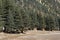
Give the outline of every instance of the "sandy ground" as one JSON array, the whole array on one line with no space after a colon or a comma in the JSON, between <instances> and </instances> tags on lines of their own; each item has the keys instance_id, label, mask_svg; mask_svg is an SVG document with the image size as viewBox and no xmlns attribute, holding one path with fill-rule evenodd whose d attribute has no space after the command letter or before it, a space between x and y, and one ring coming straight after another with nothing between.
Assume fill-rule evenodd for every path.
<instances>
[{"instance_id":1,"label":"sandy ground","mask_svg":"<svg viewBox=\"0 0 60 40\"><path fill-rule=\"evenodd\" d=\"M60 31L51 31L53 32L49 31L50 32L46 31L27 31L26 34L12 34L0 33L0 40L60 40Z\"/></svg>"}]
</instances>

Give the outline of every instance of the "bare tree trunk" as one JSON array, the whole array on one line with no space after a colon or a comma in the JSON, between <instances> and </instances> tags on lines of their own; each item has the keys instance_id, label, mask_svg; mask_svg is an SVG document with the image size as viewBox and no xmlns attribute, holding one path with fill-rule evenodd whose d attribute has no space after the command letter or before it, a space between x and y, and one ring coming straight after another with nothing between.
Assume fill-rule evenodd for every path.
<instances>
[{"instance_id":1,"label":"bare tree trunk","mask_svg":"<svg viewBox=\"0 0 60 40\"><path fill-rule=\"evenodd\" d=\"M42 28L42 31L45 31L45 28Z\"/></svg>"},{"instance_id":2,"label":"bare tree trunk","mask_svg":"<svg viewBox=\"0 0 60 40\"><path fill-rule=\"evenodd\" d=\"M24 33L24 28L22 28L21 31L21 33Z\"/></svg>"}]
</instances>

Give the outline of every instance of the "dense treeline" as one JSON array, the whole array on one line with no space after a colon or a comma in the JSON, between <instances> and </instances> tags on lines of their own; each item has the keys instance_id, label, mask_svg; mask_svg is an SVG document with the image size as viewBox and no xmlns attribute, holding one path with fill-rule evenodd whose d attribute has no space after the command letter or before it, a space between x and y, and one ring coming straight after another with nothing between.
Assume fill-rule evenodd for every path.
<instances>
[{"instance_id":1,"label":"dense treeline","mask_svg":"<svg viewBox=\"0 0 60 40\"><path fill-rule=\"evenodd\" d=\"M23 33L23 31L27 30L25 29L30 30L34 30L32 29L37 28L37 30L46 30L50 31L55 30L60 30L60 3L58 1L54 0L0 0L0 31L9 32L19 32Z\"/></svg>"}]
</instances>

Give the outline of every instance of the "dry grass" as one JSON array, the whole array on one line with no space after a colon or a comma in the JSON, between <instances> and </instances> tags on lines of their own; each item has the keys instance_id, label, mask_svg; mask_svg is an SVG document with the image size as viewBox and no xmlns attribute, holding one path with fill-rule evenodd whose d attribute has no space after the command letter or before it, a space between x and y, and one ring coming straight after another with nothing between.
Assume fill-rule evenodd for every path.
<instances>
[{"instance_id":1,"label":"dry grass","mask_svg":"<svg viewBox=\"0 0 60 40\"><path fill-rule=\"evenodd\" d=\"M0 40L60 40L60 32L58 31L52 31L54 32L48 31L40 31L34 30L32 31L27 31L26 34L12 34L0 33Z\"/></svg>"}]
</instances>

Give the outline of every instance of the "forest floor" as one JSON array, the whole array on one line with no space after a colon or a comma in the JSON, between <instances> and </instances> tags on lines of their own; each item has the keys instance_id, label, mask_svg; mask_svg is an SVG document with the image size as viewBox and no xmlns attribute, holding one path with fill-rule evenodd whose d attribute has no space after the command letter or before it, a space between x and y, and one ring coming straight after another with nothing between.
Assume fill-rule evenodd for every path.
<instances>
[{"instance_id":1,"label":"forest floor","mask_svg":"<svg viewBox=\"0 0 60 40\"><path fill-rule=\"evenodd\" d=\"M34 30L32 31L27 31L26 34L20 34L22 33L18 34L10 34L4 33L0 33L0 40L60 40L60 31L40 31Z\"/></svg>"}]
</instances>

